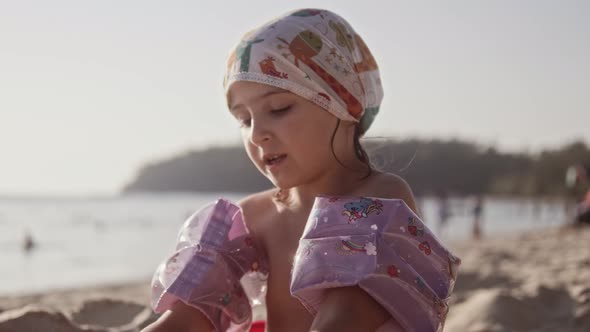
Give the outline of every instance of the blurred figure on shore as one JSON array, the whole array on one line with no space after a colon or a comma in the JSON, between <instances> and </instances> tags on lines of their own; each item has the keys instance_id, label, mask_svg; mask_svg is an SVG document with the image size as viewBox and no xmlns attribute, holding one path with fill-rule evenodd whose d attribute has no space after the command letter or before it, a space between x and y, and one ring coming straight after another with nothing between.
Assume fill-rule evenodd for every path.
<instances>
[{"instance_id":1,"label":"blurred figure on shore","mask_svg":"<svg viewBox=\"0 0 590 332\"><path fill-rule=\"evenodd\" d=\"M438 195L438 235L442 238L445 232L446 226L451 215L449 202L448 197L446 190L439 190Z\"/></svg>"},{"instance_id":2,"label":"blurred figure on shore","mask_svg":"<svg viewBox=\"0 0 590 332\"><path fill-rule=\"evenodd\" d=\"M576 164L569 167L566 172L565 182L568 194L566 198L565 205L566 223L571 223L572 221L576 224L580 223L580 220L584 220L588 218L585 214L590 213L587 208L590 205L588 196L590 192L590 188L588 188L589 176L590 171L588 166L581 164ZM584 195L587 190L588 192Z\"/></svg>"},{"instance_id":3,"label":"blurred figure on shore","mask_svg":"<svg viewBox=\"0 0 590 332\"><path fill-rule=\"evenodd\" d=\"M483 206L484 202L483 195L480 194L476 197L473 209L473 224L472 235L473 239L478 240L482 238L482 222Z\"/></svg>"},{"instance_id":4,"label":"blurred figure on shore","mask_svg":"<svg viewBox=\"0 0 590 332\"><path fill-rule=\"evenodd\" d=\"M590 189L588 189L588 190L583 201L578 204L577 206L575 218L575 224L578 225L583 225L590 226Z\"/></svg>"}]
</instances>

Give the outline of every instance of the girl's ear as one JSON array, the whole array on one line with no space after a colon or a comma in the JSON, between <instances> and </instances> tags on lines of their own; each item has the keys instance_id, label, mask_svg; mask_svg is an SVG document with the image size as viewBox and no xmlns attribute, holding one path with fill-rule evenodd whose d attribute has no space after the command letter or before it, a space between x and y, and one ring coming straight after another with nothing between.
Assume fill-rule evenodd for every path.
<instances>
[{"instance_id":1,"label":"girl's ear","mask_svg":"<svg viewBox=\"0 0 590 332\"><path fill-rule=\"evenodd\" d=\"M351 121L344 120L340 120L340 127L345 130L351 130L356 128L359 124L359 123Z\"/></svg>"}]
</instances>

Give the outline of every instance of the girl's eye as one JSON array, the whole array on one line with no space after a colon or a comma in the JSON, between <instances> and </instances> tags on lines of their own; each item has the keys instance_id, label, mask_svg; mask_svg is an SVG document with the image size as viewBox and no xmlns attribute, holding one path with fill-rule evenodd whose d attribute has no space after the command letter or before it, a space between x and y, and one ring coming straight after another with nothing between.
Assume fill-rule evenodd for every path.
<instances>
[{"instance_id":1,"label":"girl's eye","mask_svg":"<svg viewBox=\"0 0 590 332\"><path fill-rule=\"evenodd\" d=\"M277 115L285 113L291 109L291 106L289 106L282 108L273 110L270 112Z\"/></svg>"},{"instance_id":2,"label":"girl's eye","mask_svg":"<svg viewBox=\"0 0 590 332\"><path fill-rule=\"evenodd\" d=\"M239 119L240 127L249 127L251 123L251 119L241 119L240 121Z\"/></svg>"},{"instance_id":3,"label":"girl's eye","mask_svg":"<svg viewBox=\"0 0 590 332\"><path fill-rule=\"evenodd\" d=\"M288 106L279 109L275 109L270 111L270 113L274 116L280 116L288 112L292 107L293 106ZM251 119L238 119L241 128L247 128L251 126Z\"/></svg>"}]
</instances>

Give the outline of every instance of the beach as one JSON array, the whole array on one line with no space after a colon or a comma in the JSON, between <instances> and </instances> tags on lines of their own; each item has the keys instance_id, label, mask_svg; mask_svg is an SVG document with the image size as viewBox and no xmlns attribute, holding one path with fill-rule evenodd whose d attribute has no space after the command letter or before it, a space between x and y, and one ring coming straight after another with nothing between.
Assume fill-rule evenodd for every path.
<instances>
[{"instance_id":1,"label":"beach","mask_svg":"<svg viewBox=\"0 0 590 332\"><path fill-rule=\"evenodd\" d=\"M510 236L505 235L479 241L464 241L450 245L462 261L459 277L450 301L451 307L444 330L452 332L469 331L590 331L590 228L571 228L561 227L536 231ZM16 295L0 297L0 332L57 331L138 331L156 318L149 308L149 280L122 284L55 291L23 296Z\"/></svg>"}]
</instances>

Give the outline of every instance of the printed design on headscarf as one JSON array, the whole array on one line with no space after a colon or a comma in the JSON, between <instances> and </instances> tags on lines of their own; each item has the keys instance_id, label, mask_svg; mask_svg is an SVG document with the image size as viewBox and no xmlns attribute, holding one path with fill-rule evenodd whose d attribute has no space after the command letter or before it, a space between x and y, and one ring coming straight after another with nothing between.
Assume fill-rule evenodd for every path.
<instances>
[{"instance_id":1,"label":"printed design on headscarf","mask_svg":"<svg viewBox=\"0 0 590 332\"><path fill-rule=\"evenodd\" d=\"M345 28L344 24L335 22L330 20L329 24L332 29L336 33L338 46L347 48L352 55L355 49L355 41L357 46L358 45L362 61L354 63L355 72L359 73L378 69L376 61L362 38L358 34L354 34L354 42L353 37Z\"/></svg>"},{"instance_id":2,"label":"printed design on headscarf","mask_svg":"<svg viewBox=\"0 0 590 332\"><path fill-rule=\"evenodd\" d=\"M331 99L327 94L320 92L319 91L318 96L323 97L326 101L327 103L331 102Z\"/></svg>"},{"instance_id":3,"label":"printed design on headscarf","mask_svg":"<svg viewBox=\"0 0 590 332\"><path fill-rule=\"evenodd\" d=\"M289 50L294 57L294 64L299 68L299 62L303 63L322 79L346 104L348 112L356 119L360 118L363 112L363 107L359 101L335 78L323 68L315 62L312 58L320 54L323 44L321 37L309 30L304 30L297 35L289 44L284 38L278 37L276 38L287 45ZM288 55L286 52L282 55Z\"/></svg>"},{"instance_id":4,"label":"printed design on headscarf","mask_svg":"<svg viewBox=\"0 0 590 332\"><path fill-rule=\"evenodd\" d=\"M324 59L324 63L331 65L336 72L340 72L346 77L351 74L352 69L349 65L347 61L345 61L345 57L339 52L336 47L331 47L328 55Z\"/></svg>"},{"instance_id":5,"label":"printed design on headscarf","mask_svg":"<svg viewBox=\"0 0 590 332\"><path fill-rule=\"evenodd\" d=\"M346 47L351 54L355 48L352 35L348 32L343 24L339 22L338 23L331 20L330 19L329 24L330 28L336 33L336 40L338 44L342 47Z\"/></svg>"},{"instance_id":6,"label":"printed design on headscarf","mask_svg":"<svg viewBox=\"0 0 590 332\"><path fill-rule=\"evenodd\" d=\"M237 48L236 52L235 52L237 57L240 58L240 71L243 72L248 72L249 70L250 58L252 47L254 44L259 43L264 41L264 39L254 39L256 40L247 41L243 41L241 45Z\"/></svg>"},{"instance_id":7,"label":"printed design on headscarf","mask_svg":"<svg viewBox=\"0 0 590 332\"><path fill-rule=\"evenodd\" d=\"M363 39L343 18L332 12L322 9L305 8L297 10L278 17L247 33L229 55L224 82L226 93L233 82L242 80L271 85L290 91L316 103L339 119L347 121L358 121L361 135L365 134L379 111L383 95L383 90L377 63Z\"/></svg>"},{"instance_id":8,"label":"printed design on headscarf","mask_svg":"<svg viewBox=\"0 0 590 332\"><path fill-rule=\"evenodd\" d=\"M275 58L271 56L268 56L268 57L259 62L260 67L262 72L265 74L273 76L284 79L288 79L288 74L283 72L279 72L276 68L274 64Z\"/></svg>"},{"instance_id":9,"label":"printed design on headscarf","mask_svg":"<svg viewBox=\"0 0 590 332\"><path fill-rule=\"evenodd\" d=\"M377 70L378 68L376 61L367 46L364 42L360 35L356 34L355 39L359 48L362 59L361 61L354 64L356 73L359 73L369 71ZM379 84L381 81L376 82Z\"/></svg>"},{"instance_id":10,"label":"printed design on headscarf","mask_svg":"<svg viewBox=\"0 0 590 332\"><path fill-rule=\"evenodd\" d=\"M312 9L301 9L291 14L290 16L305 17L315 16L319 15L323 20L324 16L322 15L323 11L322 10Z\"/></svg>"},{"instance_id":11,"label":"printed design on headscarf","mask_svg":"<svg viewBox=\"0 0 590 332\"><path fill-rule=\"evenodd\" d=\"M344 204L345 211L342 211L342 215L348 216L348 223L354 222L362 218L368 218L369 214L374 213L378 215L382 212L383 204L378 200L374 200L367 198L362 198L358 201L351 202Z\"/></svg>"}]
</instances>

